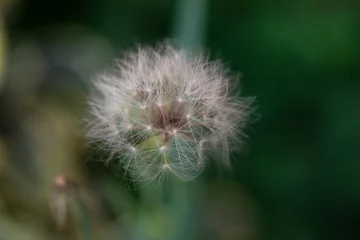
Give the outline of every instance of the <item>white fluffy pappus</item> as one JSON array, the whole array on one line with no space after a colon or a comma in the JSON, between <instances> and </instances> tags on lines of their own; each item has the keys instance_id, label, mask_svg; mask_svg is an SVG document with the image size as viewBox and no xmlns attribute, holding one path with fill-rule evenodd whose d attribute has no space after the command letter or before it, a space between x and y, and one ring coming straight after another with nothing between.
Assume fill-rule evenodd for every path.
<instances>
[{"instance_id":1,"label":"white fluffy pappus","mask_svg":"<svg viewBox=\"0 0 360 240\"><path fill-rule=\"evenodd\" d=\"M179 50L169 44L165 43L156 48L140 46L137 50L127 52L124 58L115 62L115 67L110 71L100 75L94 79L94 92L89 99L90 115L86 120L88 125L87 134L89 142L94 143L97 148L102 148L111 151L111 156L107 161L117 160L121 166L136 181L149 181L162 178L166 172L171 173L183 180L192 180L202 172L210 155L221 162L229 164L229 151L237 145L243 134L241 131L247 121L252 98L240 98L232 93L229 83L235 79L228 75L220 62L212 62L202 55L194 56L183 50Z\"/></svg>"}]
</instances>

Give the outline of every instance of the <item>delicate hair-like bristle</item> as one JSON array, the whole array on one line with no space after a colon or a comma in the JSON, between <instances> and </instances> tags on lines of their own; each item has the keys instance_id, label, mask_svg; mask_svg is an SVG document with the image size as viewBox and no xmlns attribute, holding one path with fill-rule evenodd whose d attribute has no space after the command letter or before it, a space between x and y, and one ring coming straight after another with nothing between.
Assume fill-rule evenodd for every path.
<instances>
[{"instance_id":1,"label":"delicate hair-like bristle","mask_svg":"<svg viewBox=\"0 0 360 240\"><path fill-rule=\"evenodd\" d=\"M218 160L228 164L229 152L235 142L240 139L241 131L247 118L251 101L233 95L229 84L234 79L229 76L219 61L213 62L202 55L194 56L185 51L174 47L167 42L155 48L140 46L136 51L128 51L123 59L115 61L115 67L110 71L100 75L94 81L94 92L89 101L91 115L86 119L88 124L87 136L90 142L97 143L98 147L110 150L113 156L119 156L121 165L134 180L145 181L153 180L162 177L164 173L169 172L183 180L192 180L200 174L205 167L210 152L222 152Z\"/></svg>"}]
</instances>

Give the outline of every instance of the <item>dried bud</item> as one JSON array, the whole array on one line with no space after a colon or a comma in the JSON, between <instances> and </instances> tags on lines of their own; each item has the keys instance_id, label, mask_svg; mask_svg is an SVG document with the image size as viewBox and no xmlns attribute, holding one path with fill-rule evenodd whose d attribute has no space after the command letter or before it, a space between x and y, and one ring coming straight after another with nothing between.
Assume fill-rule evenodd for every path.
<instances>
[{"instance_id":1,"label":"dried bud","mask_svg":"<svg viewBox=\"0 0 360 240\"><path fill-rule=\"evenodd\" d=\"M70 212L69 205L74 197L77 193L78 188L77 183L72 181L68 179L63 176L59 176L54 179L54 189L52 197L50 204L52 214L57 225L60 230L64 230L70 226L72 221Z\"/></svg>"},{"instance_id":2,"label":"dried bud","mask_svg":"<svg viewBox=\"0 0 360 240\"><path fill-rule=\"evenodd\" d=\"M191 56L185 51L176 49L167 44L163 44L159 48L139 47L137 51L127 53L125 58L117 62L114 70L97 77L94 82L96 92L90 98L91 115L88 119L88 139L99 147L110 149L113 156L118 155L122 166L135 180L146 181L162 177L165 172L170 172L182 180L192 180L203 170L210 152L222 152L221 161L227 163L229 154L230 144L238 139L240 131L247 119L250 102L248 99L241 99L231 96L229 84L231 79L219 62L211 62L203 56Z\"/></svg>"}]
</instances>

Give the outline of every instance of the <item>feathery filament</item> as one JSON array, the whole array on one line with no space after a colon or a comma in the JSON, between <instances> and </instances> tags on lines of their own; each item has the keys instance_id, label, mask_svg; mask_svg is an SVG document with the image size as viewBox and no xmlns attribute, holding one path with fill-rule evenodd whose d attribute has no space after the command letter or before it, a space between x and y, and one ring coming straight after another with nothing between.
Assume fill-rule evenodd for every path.
<instances>
[{"instance_id":1,"label":"feathery filament","mask_svg":"<svg viewBox=\"0 0 360 240\"><path fill-rule=\"evenodd\" d=\"M230 78L219 62L211 62L202 56L191 56L185 51L176 49L168 44L163 44L160 48L141 47L136 51L127 53L124 59L116 62L116 66L113 71L98 76L94 83L96 92L90 99L91 116L87 119L88 123L88 137L90 141L100 144L104 148L108 149L115 155L119 154L121 166L136 180L145 181L161 178L165 172L170 172L182 180L191 180L198 176L204 168L210 152L222 152L221 162L228 162L230 144L236 140L248 116L250 101L232 96L229 87Z\"/></svg>"}]
</instances>

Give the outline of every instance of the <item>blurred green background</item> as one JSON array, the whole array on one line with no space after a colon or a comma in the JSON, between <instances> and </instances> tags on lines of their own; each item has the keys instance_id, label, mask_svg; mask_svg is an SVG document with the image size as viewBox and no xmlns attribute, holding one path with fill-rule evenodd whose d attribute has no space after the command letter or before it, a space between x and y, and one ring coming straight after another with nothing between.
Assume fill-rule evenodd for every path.
<instances>
[{"instance_id":1,"label":"blurred green background","mask_svg":"<svg viewBox=\"0 0 360 240\"><path fill-rule=\"evenodd\" d=\"M238 1L234 0L151 0L0 0L0 230L0 239L226 239L294 239L360 239L360 6L359 1L347 0ZM197 197L186 204L184 200L161 206L144 203L138 191L124 187L124 183L112 168L92 160L100 157L89 152L83 137L82 118L86 111L86 98L89 91L92 76L106 67L113 57L120 56L122 51L133 47L138 43L154 44L168 38L176 38L189 49L201 47L210 53L211 58L221 58L234 74L241 74L240 88L243 96L256 96L255 109L258 114L246 131L247 137L241 152L234 152L232 168L223 169L211 164L201 178L201 189L194 192ZM192 209L181 221L170 205L175 203L175 209ZM184 228L171 237L178 225L177 221L184 222Z\"/></svg>"}]
</instances>

